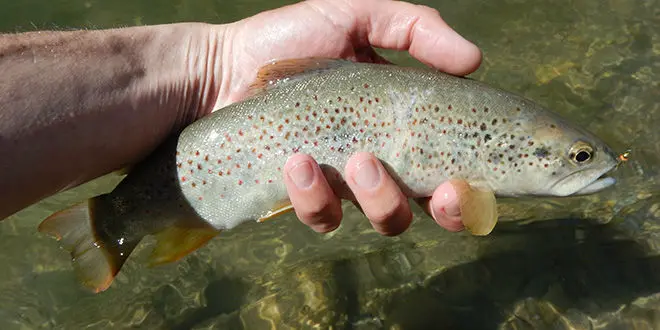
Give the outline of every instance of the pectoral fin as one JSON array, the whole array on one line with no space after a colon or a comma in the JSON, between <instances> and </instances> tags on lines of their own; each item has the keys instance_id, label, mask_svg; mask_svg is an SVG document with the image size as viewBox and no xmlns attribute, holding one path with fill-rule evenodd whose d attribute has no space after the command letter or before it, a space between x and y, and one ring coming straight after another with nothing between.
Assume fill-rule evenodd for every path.
<instances>
[{"instance_id":1,"label":"pectoral fin","mask_svg":"<svg viewBox=\"0 0 660 330\"><path fill-rule=\"evenodd\" d=\"M465 181L453 181L452 183L457 191L461 202L460 209L462 221L466 229L473 235L484 236L490 234L496 225L498 218L498 213L495 195L493 191L479 189L472 187Z\"/></svg>"},{"instance_id":2,"label":"pectoral fin","mask_svg":"<svg viewBox=\"0 0 660 330\"><path fill-rule=\"evenodd\" d=\"M219 234L219 231L209 227L190 228L174 226L166 229L154 235L156 236L157 243L150 257L150 265L153 266L173 262L182 258L200 248L210 240Z\"/></svg>"},{"instance_id":3,"label":"pectoral fin","mask_svg":"<svg viewBox=\"0 0 660 330\"><path fill-rule=\"evenodd\" d=\"M264 221L272 219L281 215L285 213L287 213L293 210L293 207L290 201L286 200L281 202L277 204L265 215L257 220L259 222L264 222Z\"/></svg>"}]
</instances>

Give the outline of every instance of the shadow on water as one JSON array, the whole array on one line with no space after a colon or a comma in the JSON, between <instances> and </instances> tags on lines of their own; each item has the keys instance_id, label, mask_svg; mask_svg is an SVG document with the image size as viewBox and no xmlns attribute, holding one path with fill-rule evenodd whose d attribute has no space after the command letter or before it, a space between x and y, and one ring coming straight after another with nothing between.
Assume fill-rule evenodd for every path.
<instances>
[{"instance_id":1,"label":"shadow on water","mask_svg":"<svg viewBox=\"0 0 660 330\"><path fill-rule=\"evenodd\" d=\"M175 330L181 330L190 329L199 324L222 315L226 316L229 320L225 323L232 329L241 329L240 321L235 312L239 310L244 303L248 290L248 285L241 280L228 278L221 278L211 282L204 291L204 296L206 304L200 308L191 310L185 313L180 317L181 321L175 323L169 324L168 329ZM157 301L166 302L172 300L167 297L167 292L161 292L161 295L155 295L155 308L158 310ZM169 314L166 304L162 304L159 312L166 316ZM162 289L167 289L174 290L173 288L167 286Z\"/></svg>"},{"instance_id":2,"label":"shadow on water","mask_svg":"<svg viewBox=\"0 0 660 330\"><path fill-rule=\"evenodd\" d=\"M388 298L376 324L385 328L396 325L401 329L431 329L440 326L445 329L497 329L505 323L512 328L542 328L564 324L589 324L589 318L595 319L603 313L612 312L640 297L660 291L660 256L649 256L642 244L629 239L619 239L620 232L616 225L581 226L576 232L576 220L558 220L516 229L504 227L496 231L495 238L483 250L478 260L451 267L409 289L398 290ZM357 262L344 260L335 264L335 276L343 279L339 289L346 298L347 328L354 329L366 317L360 307L366 304L355 294L361 290L360 275L348 264ZM389 258L387 250L365 258ZM497 246L512 241L517 241L514 247ZM525 308L515 308L523 303Z\"/></svg>"}]
</instances>

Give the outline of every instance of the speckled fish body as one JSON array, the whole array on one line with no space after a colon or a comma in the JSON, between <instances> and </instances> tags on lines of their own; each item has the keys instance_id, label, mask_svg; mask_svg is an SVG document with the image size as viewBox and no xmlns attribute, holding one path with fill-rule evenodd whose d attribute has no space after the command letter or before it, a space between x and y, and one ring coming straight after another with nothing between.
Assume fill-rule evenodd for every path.
<instances>
[{"instance_id":1,"label":"speckled fish body","mask_svg":"<svg viewBox=\"0 0 660 330\"><path fill-rule=\"evenodd\" d=\"M230 229L244 222L267 218L289 202L281 171L288 157L295 153L305 153L342 174L348 157L359 151L371 152L381 160L410 197L430 196L439 184L449 179L464 179L473 186L501 196L563 196L596 192L614 183L613 179L600 177L617 165L616 157L607 145L589 133L562 120L558 116L529 100L473 80L444 74L433 70L377 64L358 64L353 62L310 59L280 62L262 69L253 97L218 110L190 125L135 167L113 192L93 199L45 220L40 229L63 238L82 269L84 282L98 291L105 289L130 252L144 235L156 233L168 247L156 252L156 260L172 261L196 248L214 235L190 235L169 229L197 227L202 232ZM103 266L95 265L95 273L82 256L81 242L103 246L104 255L87 257L105 259ZM81 239L83 230L73 230L85 222L90 234Z\"/></svg>"},{"instance_id":2,"label":"speckled fish body","mask_svg":"<svg viewBox=\"0 0 660 330\"><path fill-rule=\"evenodd\" d=\"M615 156L605 144L587 132L572 126L533 102L473 80L455 77L430 70L383 65L334 62L331 69L314 71L281 82L264 93L245 101L228 106L192 124L180 136L177 151L178 174L182 191L186 199L199 215L217 228L230 228L242 222L262 218L278 204L287 199L281 171L288 156L298 152L310 154L320 163L332 166L341 173L349 156L359 151L373 152L396 175L411 197L429 196L439 184L449 179L464 179L474 186L491 190L500 196L537 195L560 196L573 194L595 182L599 185L611 184L595 180L616 165ZM581 152L589 152L588 159L581 163L574 158Z\"/></svg>"}]
</instances>

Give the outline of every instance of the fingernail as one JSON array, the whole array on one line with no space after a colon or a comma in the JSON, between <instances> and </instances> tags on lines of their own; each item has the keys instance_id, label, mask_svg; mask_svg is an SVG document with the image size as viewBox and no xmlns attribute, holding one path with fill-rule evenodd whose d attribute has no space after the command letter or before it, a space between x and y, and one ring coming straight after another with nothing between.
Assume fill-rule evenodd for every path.
<instances>
[{"instance_id":1,"label":"fingernail","mask_svg":"<svg viewBox=\"0 0 660 330\"><path fill-rule=\"evenodd\" d=\"M370 189L375 187L379 184L380 180L380 172L377 167L373 160L367 160L362 162L358 163L357 167L357 171L354 178L357 184L362 188L366 189Z\"/></svg>"},{"instance_id":2,"label":"fingernail","mask_svg":"<svg viewBox=\"0 0 660 330\"><path fill-rule=\"evenodd\" d=\"M437 202L433 205L441 205L441 207L431 207L431 211L433 218L437 220L438 216L451 217L456 217L460 215L460 207L456 190L451 183L445 183L436 193L434 197L439 199L439 203Z\"/></svg>"},{"instance_id":3,"label":"fingernail","mask_svg":"<svg viewBox=\"0 0 660 330\"><path fill-rule=\"evenodd\" d=\"M289 176L294 183L298 188L305 189L309 188L312 185L314 177L314 172L311 165L308 160L295 165L289 172Z\"/></svg>"}]
</instances>

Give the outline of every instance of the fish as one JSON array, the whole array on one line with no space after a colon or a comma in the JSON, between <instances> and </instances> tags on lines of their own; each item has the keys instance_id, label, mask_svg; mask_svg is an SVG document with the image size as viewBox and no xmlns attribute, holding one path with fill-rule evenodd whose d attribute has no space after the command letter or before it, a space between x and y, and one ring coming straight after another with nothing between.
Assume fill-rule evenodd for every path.
<instances>
[{"instance_id":1,"label":"fish","mask_svg":"<svg viewBox=\"0 0 660 330\"><path fill-rule=\"evenodd\" d=\"M616 180L607 174L618 164L617 156L607 144L593 134L529 99L474 79L447 74L434 69L323 58L302 58L273 61L262 67L244 99L214 111L173 134L147 157L133 166L128 174L111 192L89 199L49 216L39 226L39 231L56 237L71 255L73 266L82 284L97 293L107 289L133 250L146 235L154 235L157 241L149 260L152 266L177 261L199 248L222 232L248 222L262 222L293 210L284 184L282 170L288 157L296 153L308 153L320 164L336 173L334 180L343 180L343 170L348 158L356 152L371 152L378 158L409 198L430 197L437 186L449 179L461 183L461 210L464 221L482 218L495 218L489 225L473 226L473 232L489 233L496 222L495 198L523 196L572 196L596 193L615 184Z\"/></svg>"}]
</instances>

